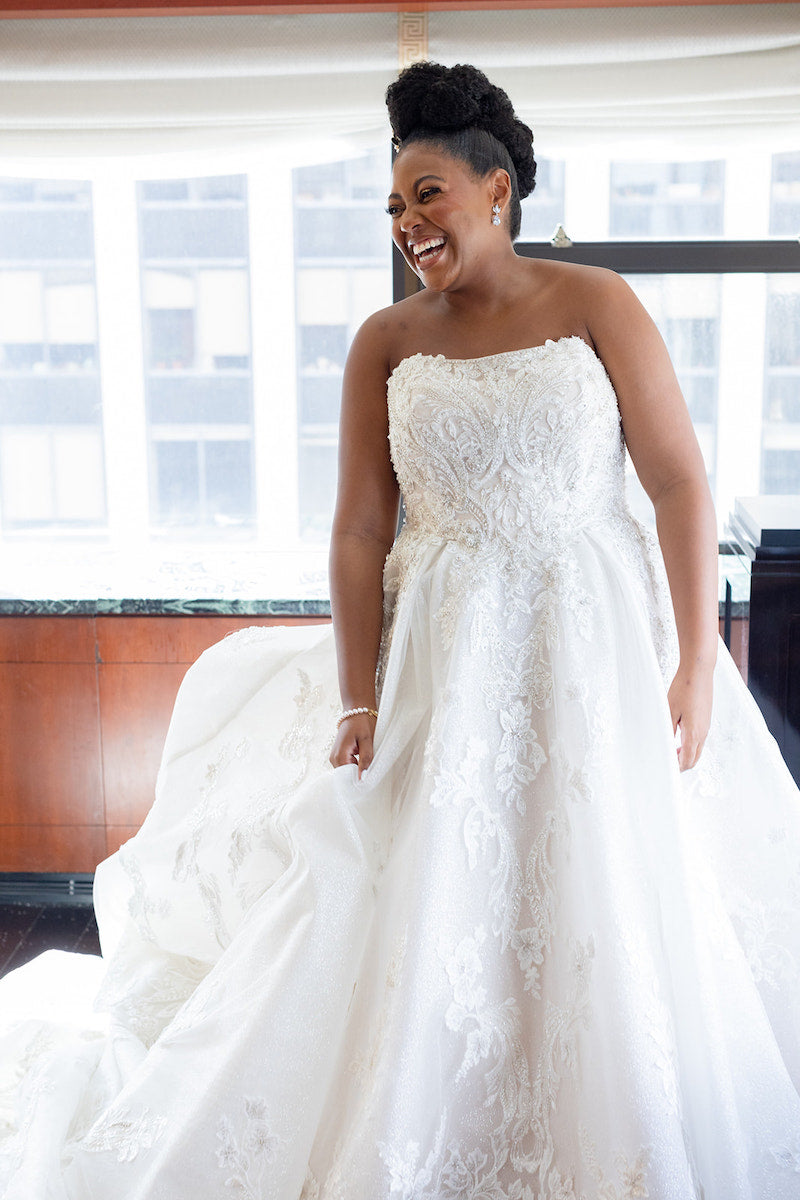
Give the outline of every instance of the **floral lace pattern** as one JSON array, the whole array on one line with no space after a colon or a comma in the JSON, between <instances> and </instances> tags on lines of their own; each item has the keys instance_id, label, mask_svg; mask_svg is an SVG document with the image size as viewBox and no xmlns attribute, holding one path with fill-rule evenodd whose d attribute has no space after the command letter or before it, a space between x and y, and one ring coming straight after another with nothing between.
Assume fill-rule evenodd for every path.
<instances>
[{"instance_id":1,"label":"floral lace pattern","mask_svg":"<svg viewBox=\"0 0 800 1200\"><path fill-rule=\"evenodd\" d=\"M243 1102L244 1113L235 1126L231 1118L225 1115L220 1119L217 1130L217 1138L220 1144L216 1151L219 1167L227 1174L223 1184L235 1194L250 1200L260 1200L270 1164L274 1163L283 1139L274 1133L267 1118L267 1102L262 1098L245 1098Z\"/></svg>"},{"instance_id":2,"label":"floral lace pattern","mask_svg":"<svg viewBox=\"0 0 800 1200\"><path fill-rule=\"evenodd\" d=\"M120 1164L133 1162L142 1151L150 1149L164 1134L167 1124L166 1118L152 1113L147 1107L135 1113L131 1108L112 1108L91 1129L82 1141L82 1148L94 1153L111 1152Z\"/></svg>"},{"instance_id":3,"label":"floral lace pattern","mask_svg":"<svg viewBox=\"0 0 800 1200\"><path fill-rule=\"evenodd\" d=\"M616 399L601 363L583 340L570 339L466 362L418 355L398 366L389 385L390 446L407 504L407 523L386 561L375 758L365 775L329 766L327 754L339 701L334 641L324 629L247 630L204 652L184 680L168 735L154 808L139 835L97 872L102 944L116 947L98 1001L110 1013L109 1031L72 1056L76 1036L41 1044L30 1029L18 1053L23 1088L10 1071L2 1082L0 1189L11 1200L29 1200L48 1171L66 1189L58 1200L122 1194L253 1200L798 1200L800 1104L800 808L795 787L731 660L720 650L712 723L700 770L678 773L666 692L677 644L660 552L624 504L624 445Z\"/></svg>"}]
</instances>

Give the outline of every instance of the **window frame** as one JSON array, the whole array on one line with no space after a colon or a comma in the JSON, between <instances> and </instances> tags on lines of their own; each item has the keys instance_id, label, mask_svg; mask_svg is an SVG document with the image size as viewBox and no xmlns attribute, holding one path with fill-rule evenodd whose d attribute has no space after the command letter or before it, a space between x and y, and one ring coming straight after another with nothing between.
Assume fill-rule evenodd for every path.
<instances>
[{"instance_id":1,"label":"window frame","mask_svg":"<svg viewBox=\"0 0 800 1200\"><path fill-rule=\"evenodd\" d=\"M755 274L800 273L800 239L769 238L750 240L721 239L664 241L660 240L617 240L582 242L560 247L546 241L516 241L515 251L523 257L554 260L607 268L625 275L711 274L715 275L751 273ZM411 269L395 244L392 255L393 302L401 300L422 289L422 282ZM728 540L718 542L719 554L734 553ZM402 512L398 529L402 526Z\"/></svg>"}]
</instances>

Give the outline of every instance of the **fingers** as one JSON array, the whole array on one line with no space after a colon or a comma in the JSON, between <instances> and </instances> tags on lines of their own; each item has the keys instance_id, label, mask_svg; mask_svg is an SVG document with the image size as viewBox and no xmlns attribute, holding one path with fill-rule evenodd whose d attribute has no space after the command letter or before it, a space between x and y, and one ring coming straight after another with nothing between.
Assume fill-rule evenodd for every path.
<instances>
[{"instance_id":1,"label":"fingers","mask_svg":"<svg viewBox=\"0 0 800 1200\"><path fill-rule=\"evenodd\" d=\"M335 767L358 761L358 740L353 736L349 735L341 740L337 738L330 756L329 760L332 766Z\"/></svg>"},{"instance_id":2,"label":"fingers","mask_svg":"<svg viewBox=\"0 0 800 1200\"><path fill-rule=\"evenodd\" d=\"M366 722L360 729L353 720L349 729L345 724L338 732L333 748L329 757L329 761L334 768L343 765L354 763L358 764L358 780L374 759L374 747L372 731Z\"/></svg>"},{"instance_id":3,"label":"fingers","mask_svg":"<svg viewBox=\"0 0 800 1200\"><path fill-rule=\"evenodd\" d=\"M680 731L680 745L676 747L677 761L681 772L692 769L698 762L710 728L713 692L713 678L687 680L679 672L673 680L668 692L668 700L674 736Z\"/></svg>"},{"instance_id":4,"label":"fingers","mask_svg":"<svg viewBox=\"0 0 800 1200\"><path fill-rule=\"evenodd\" d=\"M359 741L357 750L358 768L358 778L360 779L363 772L372 762L374 753L373 746L373 740L371 735L368 735Z\"/></svg>"},{"instance_id":5,"label":"fingers","mask_svg":"<svg viewBox=\"0 0 800 1200\"><path fill-rule=\"evenodd\" d=\"M707 735L697 730L687 729L681 723L681 743L677 750L678 763L680 771L692 769L698 763Z\"/></svg>"}]
</instances>

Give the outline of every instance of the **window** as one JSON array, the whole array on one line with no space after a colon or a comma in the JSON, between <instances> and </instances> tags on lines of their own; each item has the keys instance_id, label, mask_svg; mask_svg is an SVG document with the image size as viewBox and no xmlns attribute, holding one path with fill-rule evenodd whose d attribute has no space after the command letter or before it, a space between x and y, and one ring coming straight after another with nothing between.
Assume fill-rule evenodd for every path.
<instances>
[{"instance_id":1,"label":"window","mask_svg":"<svg viewBox=\"0 0 800 1200\"><path fill-rule=\"evenodd\" d=\"M384 143L344 160L300 165L253 162L236 173L136 180L128 167L87 180L0 179L0 544L6 571L5 590L21 596L326 597L327 546L335 495L339 407L343 367L352 335L366 316L392 300L391 238L383 210L390 159ZM521 252L603 262L624 274L661 327L684 391L714 492L722 539L735 494L800 491L800 265L793 239L800 210L799 153L753 156L741 188L741 163L710 156L698 162L634 163L577 154L539 163L536 190L523 204ZM629 495L636 515L652 523L652 509L628 463ZM548 242L561 223L576 245L555 250Z\"/></svg>"},{"instance_id":2,"label":"window","mask_svg":"<svg viewBox=\"0 0 800 1200\"><path fill-rule=\"evenodd\" d=\"M549 238L564 217L565 167L563 162L544 159L537 162L535 190L522 206L521 241Z\"/></svg>"},{"instance_id":3,"label":"window","mask_svg":"<svg viewBox=\"0 0 800 1200\"><path fill-rule=\"evenodd\" d=\"M800 232L800 152L775 154L772 159L770 203L770 235L796 238Z\"/></svg>"},{"instance_id":4,"label":"window","mask_svg":"<svg viewBox=\"0 0 800 1200\"><path fill-rule=\"evenodd\" d=\"M724 190L724 161L679 163L611 163L610 236L614 238L658 238L663 239L720 236L723 230Z\"/></svg>"},{"instance_id":5,"label":"window","mask_svg":"<svg viewBox=\"0 0 800 1200\"><path fill-rule=\"evenodd\" d=\"M97 313L91 187L87 181L0 179L0 518L4 532L17 533L50 527L61 531L102 528L106 519L103 428L100 398Z\"/></svg>"},{"instance_id":6,"label":"window","mask_svg":"<svg viewBox=\"0 0 800 1200\"><path fill-rule=\"evenodd\" d=\"M187 530L248 529L255 520L254 437L250 341L250 302L247 192L245 175L181 180L153 180L138 184L142 307L150 466L150 518L162 536L182 536Z\"/></svg>"},{"instance_id":7,"label":"window","mask_svg":"<svg viewBox=\"0 0 800 1200\"><path fill-rule=\"evenodd\" d=\"M391 303L391 243L384 211L389 152L383 145L346 160L294 167L256 164L240 173L136 180L127 168L80 182L0 178L0 546L4 556L6 593L51 597L217 596L310 598L327 597L327 547L335 492L339 405L344 362L352 334L371 311Z\"/></svg>"},{"instance_id":8,"label":"window","mask_svg":"<svg viewBox=\"0 0 800 1200\"><path fill-rule=\"evenodd\" d=\"M609 266L625 276L655 320L670 352L703 454L716 507L721 541L736 495L800 492L800 258L795 239L800 225L800 153L750 156L744 188L740 160L709 159L683 162L617 162L595 156L564 160L560 214L550 228L562 222L574 246L561 250L529 238L520 252ZM638 517L654 528L654 513L629 460L628 486L630 505ZM536 192L523 203L523 239L532 227ZM776 237L793 239L776 245Z\"/></svg>"},{"instance_id":9,"label":"window","mask_svg":"<svg viewBox=\"0 0 800 1200\"><path fill-rule=\"evenodd\" d=\"M339 409L343 371L349 343L360 324L372 311L391 303L390 232L384 210L389 157L383 146L368 155L352 161L295 169L294 174L296 293L299 492L299 535L305 543L327 544L335 499Z\"/></svg>"},{"instance_id":10,"label":"window","mask_svg":"<svg viewBox=\"0 0 800 1200\"><path fill-rule=\"evenodd\" d=\"M776 494L800 492L800 275L773 275L766 278L766 342L761 472L762 492Z\"/></svg>"}]
</instances>

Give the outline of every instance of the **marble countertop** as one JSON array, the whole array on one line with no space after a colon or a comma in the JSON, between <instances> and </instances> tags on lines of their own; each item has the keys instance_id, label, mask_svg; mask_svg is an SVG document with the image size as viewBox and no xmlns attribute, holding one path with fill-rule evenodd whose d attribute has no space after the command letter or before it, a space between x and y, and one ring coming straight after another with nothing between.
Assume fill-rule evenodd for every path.
<instances>
[{"instance_id":1,"label":"marble countertop","mask_svg":"<svg viewBox=\"0 0 800 1200\"><path fill-rule=\"evenodd\" d=\"M267 600L220 598L193 599L185 598L159 599L155 598L47 599L0 597L0 616L84 616L88 617L114 615L218 616L265 616L288 617L330 615L330 601L325 599L271 599Z\"/></svg>"},{"instance_id":2,"label":"marble countertop","mask_svg":"<svg viewBox=\"0 0 800 1200\"><path fill-rule=\"evenodd\" d=\"M0 616L110 616L123 615L208 616L271 616L275 617L330 616L330 600L322 597L274 599L240 598L228 596L211 596L204 598L177 597L169 598L134 597L68 598L0 597ZM731 615L735 618L747 616L749 611L750 574L735 554L719 554L719 586L720 618L724 616L725 585L727 579L731 584Z\"/></svg>"}]
</instances>

